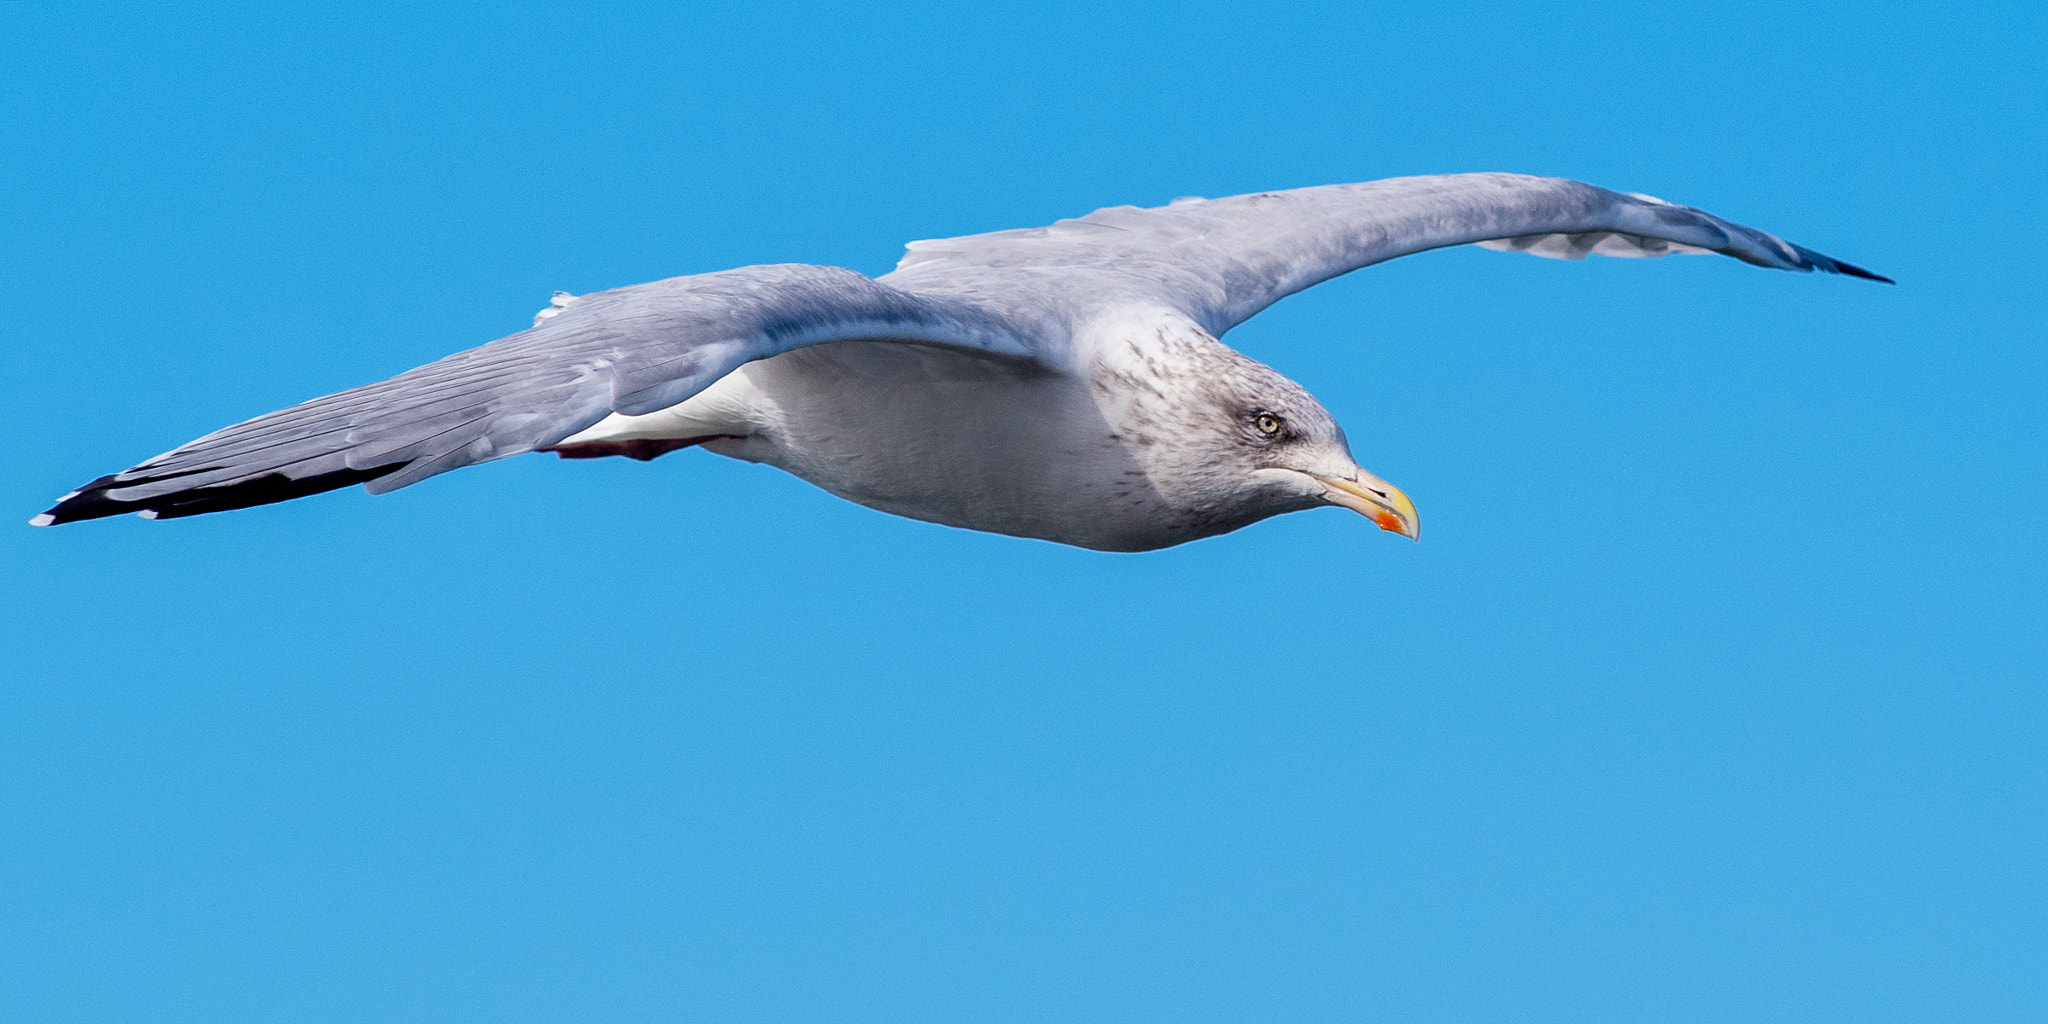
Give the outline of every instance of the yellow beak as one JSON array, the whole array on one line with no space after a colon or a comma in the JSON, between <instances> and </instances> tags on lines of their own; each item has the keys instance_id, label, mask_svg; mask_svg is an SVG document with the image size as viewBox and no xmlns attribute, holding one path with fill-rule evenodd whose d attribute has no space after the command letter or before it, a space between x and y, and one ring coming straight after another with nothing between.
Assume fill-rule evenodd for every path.
<instances>
[{"instance_id":1,"label":"yellow beak","mask_svg":"<svg viewBox=\"0 0 2048 1024\"><path fill-rule=\"evenodd\" d=\"M1328 489L1326 496L1331 502L1354 510L1372 519L1381 529L1419 540L1419 518L1415 505L1401 490L1361 470L1356 481L1315 475Z\"/></svg>"}]
</instances>

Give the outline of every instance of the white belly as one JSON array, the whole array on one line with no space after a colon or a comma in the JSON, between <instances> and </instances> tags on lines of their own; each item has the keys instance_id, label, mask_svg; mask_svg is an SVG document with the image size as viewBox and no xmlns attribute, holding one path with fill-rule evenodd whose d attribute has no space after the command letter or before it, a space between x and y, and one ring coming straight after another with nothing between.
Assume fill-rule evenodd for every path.
<instances>
[{"instance_id":1,"label":"white belly","mask_svg":"<svg viewBox=\"0 0 2048 1024\"><path fill-rule=\"evenodd\" d=\"M1135 452L1105 419L1085 381L1028 364L916 344L848 342L810 347L748 364L680 405L639 417L613 416L563 443L600 440L710 438L703 446L721 455L770 464L855 502L899 515L972 529L1039 538L1098 549L1139 550L1175 544L1216 531L1167 508Z\"/></svg>"}]
</instances>

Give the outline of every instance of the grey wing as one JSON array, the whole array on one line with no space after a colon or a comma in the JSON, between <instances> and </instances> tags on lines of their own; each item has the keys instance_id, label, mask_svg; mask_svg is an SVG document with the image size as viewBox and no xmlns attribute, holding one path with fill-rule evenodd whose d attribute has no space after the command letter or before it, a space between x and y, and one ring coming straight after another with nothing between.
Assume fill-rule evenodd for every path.
<instances>
[{"instance_id":1,"label":"grey wing","mask_svg":"<svg viewBox=\"0 0 2048 1024\"><path fill-rule=\"evenodd\" d=\"M1659 256L1673 252L1718 252L1761 266L1800 271L1818 270L1887 281L1878 275L1695 209L1563 179L1492 173L1399 178L1205 200L1180 200L1159 208L1113 207L1046 227L911 243L898 269L880 280L922 293L958 296L1001 308L1018 321L1069 318L1091 306L1139 302L1177 308L1217 336L1288 294L1370 264L1434 248L1471 243L1575 260L1586 255Z\"/></svg>"},{"instance_id":2,"label":"grey wing","mask_svg":"<svg viewBox=\"0 0 2048 1024\"><path fill-rule=\"evenodd\" d=\"M543 313L535 327L390 378L267 414L207 435L128 470L94 480L31 521L42 526L136 511L153 518L179 517L278 501L362 482L371 493L388 492L451 469L540 449L584 429L611 413L642 414L681 402L746 362L815 343L858 339L919 341L1034 358L1033 346L1003 321L971 305L943 298L914 296L843 268L774 264L678 278L592 294Z\"/></svg>"}]
</instances>

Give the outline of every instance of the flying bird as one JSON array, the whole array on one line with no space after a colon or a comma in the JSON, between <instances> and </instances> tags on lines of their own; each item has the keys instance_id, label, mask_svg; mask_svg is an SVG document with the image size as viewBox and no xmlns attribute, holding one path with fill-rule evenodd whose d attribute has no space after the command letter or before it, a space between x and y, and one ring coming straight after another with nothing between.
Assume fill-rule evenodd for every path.
<instances>
[{"instance_id":1,"label":"flying bird","mask_svg":"<svg viewBox=\"0 0 2048 1024\"><path fill-rule=\"evenodd\" d=\"M1302 386L1219 342L1225 333L1283 296L1393 257L1465 243L1562 259L1717 252L1763 267L1889 279L1696 209L1558 178L1480 173L1411 177L1137 207L1116 206L1048 226L910 243L895 271L875 279L841 267L799 264L748 266L576 296L560 293L529 329L397 375L235 424L76 490L30 522L45 526L130 512L159 520L247 507L359 484L378 495L463 466L541 450L570 458L621 456L644 460L688 446L778 467L846 499L910 518L1103 550L1146 551L1234 530L1273 515L1330 504L1356 510L1387 531L1418 537L1417 509L1402 491L1357 466L1338 422Z\"/></svg>"}]
</instances>

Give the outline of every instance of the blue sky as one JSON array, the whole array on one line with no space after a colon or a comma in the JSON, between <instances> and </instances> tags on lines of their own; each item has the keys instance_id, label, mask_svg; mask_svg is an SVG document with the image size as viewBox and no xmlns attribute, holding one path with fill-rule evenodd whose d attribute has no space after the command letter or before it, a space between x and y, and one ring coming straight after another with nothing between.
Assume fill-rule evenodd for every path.
<instances>
[{"instance_id":1,"label":"blue sky","mask_svg":"<svg viewBox=\"0 0 2048 1024\"><path fill-rule=\"evenodd\" d=\"M1073 6L970 11L959 5L417 9L233 15L9 4L0 169L9 189L2 502L21 522L72 487L234 420L389 374L521 328L547 297L750 263L806 261L885 272L906 240L1045 223L1097 207L1453 170L1553 173L1695 205L1898 278L1895 289L1698 257L1568 264L1460 248L1378 266L1284 301L1229 337L1309 388L1346 424L1360 462L1412 494L1428 529L1413 545L1328 509L1159 553L1111 556L915 523L850 505L775 471L689 451L648 464L515 458L374 499L355 491L197 520L0 529L0 1015L17 1020L1413 1021L2012 1020L2048 1015L2048 744L2043 293L2044 19L2032 5L1987 6L1959 21L1910 5Z\"/></svg>"}]
</instances>

